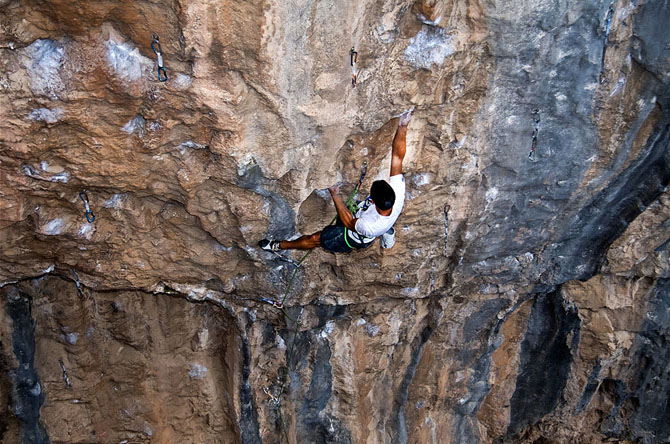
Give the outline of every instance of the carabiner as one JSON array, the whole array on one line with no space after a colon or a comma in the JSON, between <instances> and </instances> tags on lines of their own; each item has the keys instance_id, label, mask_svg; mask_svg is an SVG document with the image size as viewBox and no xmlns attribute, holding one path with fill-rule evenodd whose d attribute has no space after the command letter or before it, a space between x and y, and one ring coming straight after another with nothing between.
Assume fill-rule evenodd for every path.
<instances>
[{"instance_id":1,"label":"carabiner","mask_svg":"<svg viewBox=\"0 0 670 444\"><path fill-rule=\"evenodd\" d=\"M363 182L367 172L368 163L367 160L364 160L362 165L360 169L361 172L359 180L359 186Z\"/></svg>"},{"instance_id":2,"label":"carabiner","mask_svg":"<svg viewBox=\"0 0 670 444\"><path fill-rule=\"evenodd\" d=\"M151 46L153 51L156 55L162 54L162 49L159 41L159 37L155 34L154 35L153 33ZM155 49L157 48L153 45L157 45L159 49Z\"/></svg>"},{"instance_id":3,"label":"carabiner","mask_svg":"<svg viewBox=\"0 0 670 444\"><path fill-rule=\"evenodd\" d=\"M88 222L91 223L95 221L95 216L91 210L90 207L89 200L86 191L83 191L79 193L79 195L80 199L84 202L85 206L85 215Z\"/></svg>"},{"instance_id":4,"label":"carabiner","mask_svg":"<svg viewBox=\"0 0 670 444\"><path fill-rule=\"evenodd\" d=\"M164 67L163 66L159 66L158 69L158 77L159 81L164 82L168 80L168 76L166 71ZM162 72L162 77L161 75Z\"/></svg>"},{"instance_id":5,"label":"carabiner","mask_svg":"<svg viewBox=\"0 0 670 444\"><path fill-rule=\"evenodd\" d=\"M159 37L155 34L153 34L152 39L153 39L151 45L153 51L157 57L157 61L158 69L157 67L158 79L161 82L165 82L169 79L166 71L164 65L162 54L162 48L159 41Z\"/></svg>"}]
</instances>

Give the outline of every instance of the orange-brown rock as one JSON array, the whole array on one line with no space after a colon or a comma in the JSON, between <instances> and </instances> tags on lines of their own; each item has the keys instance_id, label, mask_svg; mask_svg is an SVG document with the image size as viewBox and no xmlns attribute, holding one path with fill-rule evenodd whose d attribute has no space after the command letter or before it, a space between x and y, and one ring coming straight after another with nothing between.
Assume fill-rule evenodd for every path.
<instances>
[{"instance_id":1,"label":"orange-brown rock","mask_svg":"<svg viewBox=\"0 0 670 444\"><path fill-rule=\"evenodd\" d=\"M149 2L0 0L0 443L461 443L664 442L670 440L670 412L667 407L670 324L670 216L667 187L670 179L670 49L665 31L670 15L666 2L415 0L346 1L208 0ZM266 253L256 246L261 238L288 239L320 230L335 215L327 188L341 181L344 195L352 191L365 161L370 166L358 198L364 198L372 180L387 178L398 113L413 107L403 169L408 190L393 249L377 247L338 256L318 249L303 261L299 252ZM159 82L153 37L158 35L168 80ZM358 52L356 87L352 87L349 50Z\"/></svg>"}]
</instances>

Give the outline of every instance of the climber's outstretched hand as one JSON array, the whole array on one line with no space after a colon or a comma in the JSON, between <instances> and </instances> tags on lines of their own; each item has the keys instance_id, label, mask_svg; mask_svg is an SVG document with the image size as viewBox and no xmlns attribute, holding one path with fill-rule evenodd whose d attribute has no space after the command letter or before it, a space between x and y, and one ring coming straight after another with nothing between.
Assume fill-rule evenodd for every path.
<instances>
[{"instance_id":1,"label":"climber's outstretched hand","mask_svg":"<svg viewBox=\"0 0 670 444\"><path fill-rule=\"evenodd\" d=\"M398 125L401 126L407 126L409 123L411 119L414 108L415 107L413 107L404 112L399 116L399 120Z\"/></svg>"}]
</instances>

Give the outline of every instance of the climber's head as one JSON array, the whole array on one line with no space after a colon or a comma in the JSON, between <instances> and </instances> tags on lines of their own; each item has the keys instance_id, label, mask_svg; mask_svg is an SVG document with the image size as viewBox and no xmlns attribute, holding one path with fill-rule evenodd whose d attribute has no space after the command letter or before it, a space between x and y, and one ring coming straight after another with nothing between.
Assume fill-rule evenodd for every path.
<instances>
[{"instance_id":1,"label":"climber's head","mask_svg":"<svg viewBox=\"0 0 670 444\"><path fill-rule=\"evenodd\" d=\"M382 180L378 180L372 183L370 192L370 196L377 208L381 210L387 210L392 208L394 204L395 200L395 193L393 189L388 182Z\"/></svg>"}]
</instances>

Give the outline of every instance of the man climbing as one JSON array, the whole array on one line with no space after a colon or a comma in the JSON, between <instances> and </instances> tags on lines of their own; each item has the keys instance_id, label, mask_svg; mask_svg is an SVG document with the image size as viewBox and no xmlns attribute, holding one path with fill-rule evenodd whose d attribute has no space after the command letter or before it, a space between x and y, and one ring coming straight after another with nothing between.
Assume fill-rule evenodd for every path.
<instances>
[{"instance_id":1,"label":"man climbing","mask_svg":"<svg viewBox=\"0 0 670 444\"><path fill-rule=\"evenodd\" d=\"M359 205L355 217L338 195L339 186L328 188L336 208L338 219L335 225L326 226L323 230L310 235L304 235L292 241L285 240L281 241L264 239L258 243L261 248L268 251L295 249L307 250L319 247L334 253L345 252L369 247L377 237L382 236L382 246L389 248L394 244L394 232L393 225L403 209L405 193L405 182L402 172L402 164L406 150L406 138L407 126L411 118L412 110L408 110L400 116L397 129L392 144L392 154L389 181L379 180L372 184L369 197Z\"/></svg>"}]
</instances>

